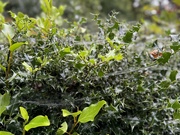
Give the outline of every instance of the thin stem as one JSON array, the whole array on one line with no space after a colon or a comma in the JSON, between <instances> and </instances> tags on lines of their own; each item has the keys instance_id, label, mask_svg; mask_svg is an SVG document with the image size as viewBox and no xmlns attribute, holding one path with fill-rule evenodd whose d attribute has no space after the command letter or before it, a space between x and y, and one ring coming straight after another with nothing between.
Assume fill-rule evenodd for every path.
<instances>
[{"instance_id":1,"label":"thin stem","mask_svg":"<svg viewBox=\"0 0 180 135\"><path fill-rule=\"evenodd\" d=\"M9 86L8 80L7 82L9 76L10 70L12 59L12 52L10 50L8 54L8 59L7 60L8 64L6 70L6 83L7 89Z\"/></svg>"},{"instance_id":2,"label":"thin stem","mask_svg":"<svg viewBox=\"0 0 180 135\"><path fill-rule=\"evenodd\" d=\"M76 126L77 126L78 122L77 122L75 123L74 123L71 129L68 134L71 135L71 134Z\"/></svg>"},{"instance_id":3,"label":"thin stem","mask_svg":"<svg viewBox=\"0 0 180 135\"><path fill-rule=\"evenodd\" d=\"M23 132L22 135L25 135L25 130L23 128Z\"/></svg>"}]
</instances>

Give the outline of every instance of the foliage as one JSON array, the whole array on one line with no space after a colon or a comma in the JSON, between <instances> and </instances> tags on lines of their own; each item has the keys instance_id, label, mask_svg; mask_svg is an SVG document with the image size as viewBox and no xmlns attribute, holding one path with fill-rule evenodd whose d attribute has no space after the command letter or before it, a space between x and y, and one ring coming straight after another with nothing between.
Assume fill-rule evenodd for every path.
<instances>
[{"instance_id":1,"label":"foliage","mask_svg":"<svg viewBox=\"0 0 180 135\"><path fill-rule=\"evenodd\" d=\"M170 31L162 36L150 35L146 30L146 22L142 23L127 23L120 21L117 17L117 12L112 12L106 20L100 19L96 13L93 20L96 25L97 33L92 34L91 30L85 27L89 20L85 18L81 18L76 22L69 22L63 19L62 15L66 6L55 7L52 0L41 0L41 4L42 12L40 16L33 18L20 12L18 13L10 12L13 19L12 23L1 22L1 32L0 34L2 43L0 53L0 102L1 111L0 122L0 133L12 134L24 134L27 130L29 135L40 134L50 135L59 134L86 134L90 135L119 134L143 134L147 135L152 134L179 134L180 103L179 96L179 52L180 48L179 35ZM162 45L165 49L157 60L153 61L149 58L149 52L158 48L158 55L161 53L159 49Z\"/></svg>"},{"instance_id":2,"label":"foliage","mask_svg":"<svg viewBox=\"0 0 180 135\"><path fill-rule=\"evenodd\" d=\"M88 107L85 108L81 111L78 110L77 112L71 113L67 110L66 109L62 109L63 115L65 117L70 116L68 115L72 115L73 117L74 123L70 131L68 132L67 133L68 126L66 122L64 122L60 125L63 127L59 128L58 129L56 133L58 135L63 135L65 133L71 134L76 126L80 123L86 123L90 121L94 121L95 116L96 116L104 104L106 104L106 103L103 99L101 102L100 100L97 104L93 104ZM76 133L77 135L77 132L72 133L74 134ZM79 117L77 116L79 115ZM78 117L78 120L77 118Z\"/></svg>"}]
</instances>

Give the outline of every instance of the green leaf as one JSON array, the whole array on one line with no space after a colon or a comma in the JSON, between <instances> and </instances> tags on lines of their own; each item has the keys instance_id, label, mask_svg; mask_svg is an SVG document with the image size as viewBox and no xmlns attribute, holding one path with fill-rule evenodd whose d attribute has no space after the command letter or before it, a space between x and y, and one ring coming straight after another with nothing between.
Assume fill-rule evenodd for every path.
<instances>
[{"instance_id":1,"label":"green leaf","mask_svg":"<svg viewBox=\"0 0 180 135\"><path fill-rule=\"evenodd\" d=\"M107 30L108 34L110 31L111 33L113 29L114 29L118 30L119 28L119 23L117 22L115 22L113 26L108 28L108 32Z\"/></svg>"},{"instance_id":2,"label":"green leaf","mask_svg":"<svg viewBox=\"0 0 180 135\"><path fill-rule=\"evenodd\" d=\"M141 24L137 23L139 24L134 25L132 29L134 33L135 32L138 32L140 28Z\"/></svg>"},{"instance_id":3,"label":"green leaf","mask_svg":"<svg viewBox=\"0 0 180 135\"><path fill-rule=\"evenodd\" d=\"M115 35L114 33L111 33L108 35L109 39L112 39L110 40L114 39Z\"/></svg>"},{"instance_id":4,"label":"green leaf","mask_svg":"<svg viewBox=\"0 0 180 135\"><path fill-rule=\"evenodd\" d=\"M33 72L33 68L30 66L25 62L22 63L22 64L25 68L27 70L31 72L32 73Z\"/></svg>"},{"instance_id":5,"label":"green leaf","mask_svg":"<svg viewBox=\"0 0 180 135\"><path fill-rule=\"evenodd\" d=\"M41 5L41 9L46 13L50 14L52 9L52 0L40 0Z\"/></svg>"},{"instance_id":6,"label":"green leaf","mask_svg":"<svg viewBox=\"0 0 180 135\"><path fill-rule=\"evenodd\" d=\"M79 55L83 58L87 57L89 52L87 51L81 51L80 50Z\"/></svg>"},{"instance_id":7,"label":"green leaf","mask_svg":"<svg viewBox=\"0 0 180 135\"><path fill-rule=\"evenodd\" d=\"M89 62L90 63L93 65L97 64L96 63L96 59L90 59Z\"/></svg>"},{"instance_id":8,"label":"green leaf","mask_svg":"<svg viewBox=\"0 0 180 135\"><path fill-rule=\"evenodd\" d=\"M65 109L62 109L63 117L68 117L66 116L73 115L71 116L76 117L80 114L81 114L81 111L79 111L72 113Z\"/></svg>"},{"instance_id":9,"label":"green leaf","mask_svg":"<svg viewBox=\"0 0 180 135\"><path fill-rule=\"evenodd\" d=\"M6 68L2 65L0 63L0 68L5 72L6 72Z\"/></svg>"},{"instance_id":10,"label":"green leaf","mask_svg":"<svg viewBox=\"0 0 180 135\"><path fill-rule=\"evenodd\" d=\"M117 61L119 61L123 59L123 56L120 52L119 54L114 56L114 59Z\"/></svg>"},{"instance_id":11,"label":"green leaf","mask_svg":"<svg viewBox=\"0 0 180 135\"><path fill-rule=\"evenodd\" d=\"M67 132L68 126L66 122L63 122L61 125L60 129L59 127L56 133L56 135L62 135Z\"/></svg>"},{"instance_id":12,"label":"green leaf","mask_svg":"<svg viewBox=\"0 0 180 135\"><path fill-rule=\"evenodd\" d=\"M69 47L65 48L63 48L60 52L60 56L63 57L67 54L70 54L71 52L71 48Z\"/></svg>"},{"instance_id":13,"label":"green leaf","mask_svg":"<svg viewBox=\"0 0 180 135\"><path fill-rule=\"evenodd\" d=\"M173 115L174 119L176 119L180 120L180 110L178 110L175 112L174 113Z\"/></svg>"},{"instance_id":14,"label":"green leaf","mask_svg":"<svg viewBox=\"0 0 180 135\"><path fill-rule=\"evenodd\" d=\"M0 131L0 135L15 135L10 132L4 131Z\"/></svg>"},{"instance_id":15,"label":"green leaf","mask_svg":"<svg viewBox=\"0 0 180 135\"><path fill-rule=\"evenodd\" d=\"M144 92L144 88L140 85L138 85L137 90L140 92Z\"/></svg>"},{"instance_id":16,"label":"green leaf","mask_svg":"<svg viewBox=\"0 0 180 135\"><path fill-rule=\"evenodd\" d=\"M86 65L83 63L77 62L79 63L75 63L75 68L79 69L80 70Z\"/></svg>"},{"instance_id":17,"label":"green leaf","mask_svg":"<svg viewBox=\"0 0 180 135\"><path fill-rule=\"evenodd\" d=\"M99 78L100 77L103 77L104 75L104 73L101 69L98 73Z\"/></svg>"},{"instance_id":18,"label":"green leaf","mask_svg":"<svg viewBox=\"0 0 180 135\"><path fill-rule=\"evenodd\" d=\"M58 10L61 16L62 14L63 16L66 6L60 5L58 9Z\"/></svg>"},{"instance_id":19,"label":"green leaf","mask_svg":"<svg viewBox=\"0 0 180 135\"><path fill-rule=\"evenodd\" d=\"M166 81L162 81L160 84L160 87L163 89L167 89L171 83L169 80L164 80Z\"/></svg>"},{"instance_id":20,"label":"green leaf","mask_svg":"<svg viewBox=\"0 0 180 135\"><path fill-rule=\"evenodd\" d=\"M23 118L27 123L29 119L29 117L28 113L26 109L22 107L20 107L20 112Z\"/></svg>"},{"instance_id":21,"label":"green leaf","mask_svg":"<svg viewBox=\"0 0 180 135\"><path fill-rule=\"evenodd\" d=\"M9 48L9 50L13 52L14 51L20 47L21 46L25 44L27 44L27 42L17 42L19 43L12 44Z\"/></svg>"},{"instance_id":22,"label":"green leaf","mask_svg":"<svg viewBox=\"0 0 180 135\"><path fill-rule=\"evenodd\" d=\"M28 131L33 128L44 126L49 126L50 124L50 122L47 116L37 115L39 116L37 116L30 121L27 125L26 124L24 128L27 132Z\"/></svg>"},{"instance_id":23,"label":"green leaf","mask_svg":"<svg viewBox=\"0 0 180 135\"><path fill-rule=\"evenodd\" d=\"M178 100L176 100L172 105L171 107L174 109L180 109L180 104Z\"/></svg>"},{"instance_id":24,"label":"green leaf","mask_svg":"<svg viewBox=\"0 0 180 135\"><path fill-rule=\"evenodd\" d=\"M102 100L103 101L99 101L98 103L90 105L89 107L84 108L78 119L78 122L82 123L86 123L90 121L94 121L94 119L95 117L103 106L104 105L106 104L106 101Z\"/></svg>"},{"instance_id":25,"label":"green leaf","mask_svg":"<svg viewBox=\"0 0 180 135\"><path fill-rule=\"evenodd\" d=\"M178 72L177 70L173 70L173 72L172 70L169 77L171 81L175 81L176 80L176 76Z\"/></svg>"},{"instance_id":26,"label":"green leaf","mask_svg":"<svg viewBox=\"0 0 180 135\"><path fill-rule=\"evenodd\" d=\"M2 95L0 93L0 117L1 115L6 109L6 108L10 103L10 94L8 93L6 93Z\"/></svg>"},{"instance_id":27,"label":"green leaf","mask_svg":"<svg viewBox=\"0 0 180 135\"><path fill-rule=\"evenodd\" d=\"M162 55L162 57L158 59L158 61L160 64L164 64L168 62L171 56L171 53L169 52L164 52Z\"/></svg>"},{"instance_id":28,"label":"green leaf","mask_svg":"<svg viewBox=\"0 0 180 135\"><path fill-rule=\"evenodd\" d=\"M67 117L67 116L71 115L71 112L67 111L69 110L63 109L62 108L63 117Z\"/></svg>"},{"instance_id":29,"label":"green leaf","mask_svg":"<svg viewBox=\"0 0 180 135\"><path fill-rule=\"evenodd\" d=\"M175 53L179 51L180 49L180 44L177 42L173 42L173 43L170 47Z\"/></svg>"},{"instance_id":30,"label":"green leaf","mask_svg":"<svg viewBox=\"0 0 180 135\"><path fill-rule=\"evenodd\" d=\"M3 13L4 11L4 9L7 4L7 2L4 2L0 1L0 13Z\"/></svg>"},{"instance_id":31,"label":"green leaf","mask_svg":"<svg viewBox=\"0 0 180 135\"><path fill-rule=\"evenodd\" d=\"M124 37L123 36L123 41L126 43L131 43L132 42L133 32L131 31L127 31Z\"/></svg>"},{"instance_id":32,"label":"green leaf","mask_svg":"<svg viewBox=\"0 0 180 135\"><path fill-rule=\"evenodd\" d=\"M9 24L3 24L2 28L3 26L2 32L6 37L12 39L14 37L15 33L14 28Z\"/></svg>"}]
</instances>

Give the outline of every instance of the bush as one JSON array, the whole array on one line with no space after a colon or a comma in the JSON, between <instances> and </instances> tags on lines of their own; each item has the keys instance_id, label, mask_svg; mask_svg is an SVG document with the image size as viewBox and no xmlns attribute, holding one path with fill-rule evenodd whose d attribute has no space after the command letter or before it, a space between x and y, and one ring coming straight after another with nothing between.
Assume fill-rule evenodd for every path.
<instances>
[{"instance_id":1,"label":"bush","mask_svg":"<svg viewBox=\"0 0 180 135\"><path fill-rule=\"evenodd\" d=\"M73 127L73 119L69 117L65 119L62 115L61 109L69 110L69 112L77 112L103 99L107 103L100 111L93 121L83 124L79 124L78 127L72 128L75 134L103 134L176 134L180 133L179 127L180 111L179 95L178 64L173 64L178 62L180 45L178 35L168 35L173 39L152 37L144 34L142 29L144 24L139 23L133 24L121 23L116 17L117 13L113 12L105 21L98 18L98 15L94 15L94 20L97 26L99 32L94 34L84 27L88 20L82 17L78 22L71 23L67 22L61 17L65 7L61 6L57 7L52 6L52 1L42 0L41 5L43 12L38 18L32 18L22 13L15 14L11 11L11 15L14 20L12 23L1 22L1 38L3 43L1 46L0 56L1 66L0 77L1 95L2 103L0 107L4 110L1 113L1 124L0 129L3 131L8 131L14 134L21 134L24 128L23 123L26 118L22 114L22 107L26 108L30 120L39 115L46 115L50 121L50 126L46 127L41 127L28 131L28 134L41 134L54 135L61 125L65 128L65 120L69 127ZM153 46L157 47L163 44L165 51L158 53L159 57L153 61L148 55ZM67 23L68 28L61 27L63 23ZM21 106L21 112L18 110Z\"/></svg>"}]
</instances>

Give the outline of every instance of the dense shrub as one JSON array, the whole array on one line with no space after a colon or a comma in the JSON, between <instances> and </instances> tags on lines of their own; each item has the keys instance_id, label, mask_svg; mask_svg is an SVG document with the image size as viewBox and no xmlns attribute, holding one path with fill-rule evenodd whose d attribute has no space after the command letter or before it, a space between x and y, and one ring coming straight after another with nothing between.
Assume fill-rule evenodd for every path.
<instances>
[{"instance_id":1,"label":"dense shrub","mask_svg":"<svg viewBox=\"0 0 180 135\"><path fill-rule=\"evenodd\" d=\"M15 14L11 11L11 15L14 21L10 23L1 22L1 31L2 43L0 53L0 68L0 82L1 94L7 94L6 101L5 108L0 117L1 122L0 129L3 131L8 131L14 134L21 134L23 127L23 121L24 117L20 115L19 107L22 106L27 109L30 119L32 119L38 115L47 115L50 121L50 126L46 127L41 127L28 131L27 134L35 135L42 134L53 135L65 120L70 127L74 126L72 117L63 118L61 109L66 109L71 112L75 112L104 99L107 103L100 111L94 121L79 125L73 130L80 134L97 135L112 134L132 134L136 135L143 134L179 134L180 105L179 100L179 82L178 77L180 40L178 35L169 33L163 37L152 36L144 35L144 23L139 23L131 24L120 22L116 17L117 13L113 11L106 20L99 19L98 15L94 15L94 21L97 25L98 33L91 34L90 30L86 29L85 25L89 20L82 18L77 22L72 23L64 21L61 16L64 12L65 7L61 6L57 8L53 7L51 1L41 0L41 6L43 13L38 18L32 18L22 13ZM152 60L149 56L149 52L158 47L164 46L165 50L157 60ZM66 23L68 29L61 26ZM10 103L7 102L10 98Z\"/></svg>"}]
</instances>

